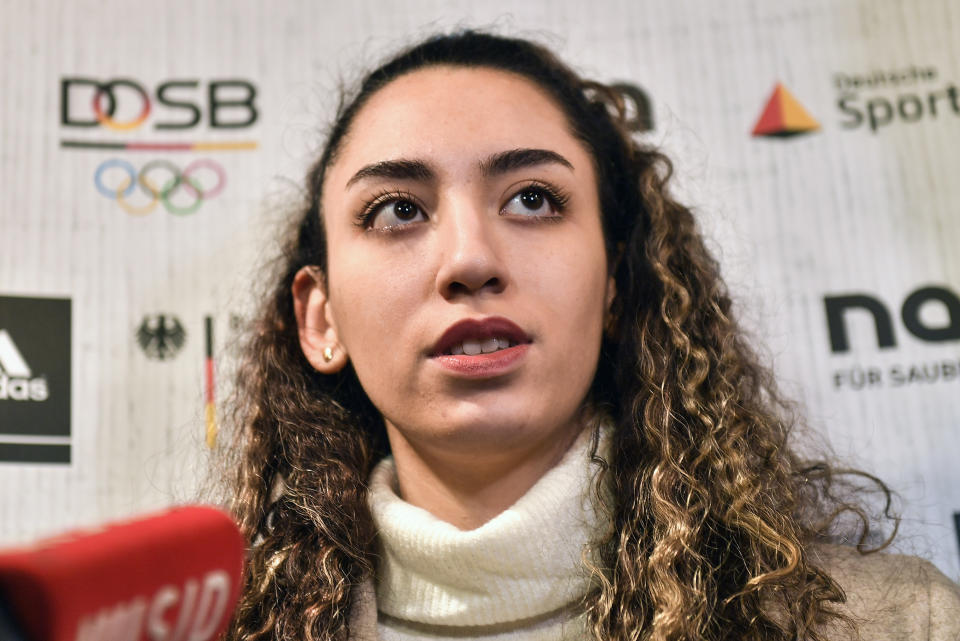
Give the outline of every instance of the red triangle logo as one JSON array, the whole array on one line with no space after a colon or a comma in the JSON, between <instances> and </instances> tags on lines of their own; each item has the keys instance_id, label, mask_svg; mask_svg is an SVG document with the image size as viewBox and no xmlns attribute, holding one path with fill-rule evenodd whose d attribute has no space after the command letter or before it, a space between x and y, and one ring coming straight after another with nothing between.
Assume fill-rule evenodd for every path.
<instances>
[{"instance_id":1,"label":"red triangle logo","mask_svg":"<svg viewBox=\"0 0 960 641\"><path fill-rule=\"evenodd\" d=\"M753 136L788 137L811 132L820 128L819 124L780 82L775 87L752 131Z\"/></svg>"}]
</instances>

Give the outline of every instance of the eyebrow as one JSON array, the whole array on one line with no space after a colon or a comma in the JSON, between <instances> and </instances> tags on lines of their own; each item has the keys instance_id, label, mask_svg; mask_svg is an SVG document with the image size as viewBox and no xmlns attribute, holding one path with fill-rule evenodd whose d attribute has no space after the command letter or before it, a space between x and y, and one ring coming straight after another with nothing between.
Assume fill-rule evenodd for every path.
<instances>
[{"instance_id":1,"label":"eyebrow","mask_svg":"<svg viewBox=\"0 0 960 641\"><path fill-rule=\"evenodd\" d=\"M345 186L349 187L360 180L372 178L384 178L398 180L411 180L430 181L435 178L435 173L424 161L399 159L382 161L365 166L355 173L348 181Z\"/></svg>"},{"instance_id":2,"label":"eyebrow","mask_svg":"<svg viewBox=\"0 0 960 641\"><path fill-rule=\"evenodd\" d=\"M517 169L546 164L559 164L573 171L574 167L568 160L558 153L550 150L540 149L520 148L497 153L480 162L481 173L487 177L501 175Z\"/></svg>"},{"instance_id":3,"label":"eyebrow","mask_svg":"<svg viewBox=\"0 0 960 641\"><path fill-rule=\"evenodd\" d=\"M518 169L547 164L559 164L573 171L574 167L567 159L558 153L550 150L529 148L520 148L496 153L483 160L479 164L482 175L486 177L498 176ZM375 178L402 180L434 181L436 177L435 171L424 161L407 159L381 161L365 166L355 173L348 181L346 185L348 187L361 180Z\"/></svg>"}]
</instances>

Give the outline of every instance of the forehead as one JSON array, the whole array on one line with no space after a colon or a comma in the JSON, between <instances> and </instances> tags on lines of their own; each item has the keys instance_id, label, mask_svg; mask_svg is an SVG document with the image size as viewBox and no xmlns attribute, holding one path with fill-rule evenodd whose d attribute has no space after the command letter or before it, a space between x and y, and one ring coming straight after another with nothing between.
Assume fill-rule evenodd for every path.
<instances>
[{"instance_id":1,"label":"forehead","mask_svg":"<svg viewBox=\"0 0 960 641\"><path fill-rule=\"evenodd\" d=\"M358 113L342 145L336 161L328 174L334 185L336 175L365 164L386 159L416 157L432 158L444 164L458 160L474 160L506 149L523 148L545 148L576 156L582 161L588 157L583 145L572 135L567 119L555 101L537 85L520 75L495 69L437 66L414 71L397 78L373 95Z\"/></svg>"}]
</instances>

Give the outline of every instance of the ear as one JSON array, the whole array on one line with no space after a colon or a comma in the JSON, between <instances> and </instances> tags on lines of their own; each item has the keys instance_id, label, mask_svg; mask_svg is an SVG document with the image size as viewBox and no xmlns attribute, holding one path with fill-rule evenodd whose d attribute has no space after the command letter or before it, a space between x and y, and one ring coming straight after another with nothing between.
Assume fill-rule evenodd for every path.
<instances>
[{"instance_id":1,"label":"ear","mask_svg":"<svg viewBox=\"0 0 960 641\"><path fill-rule=\"evenodd\" d=\"M611 274L608 278L605 294L604 330L608 338L613 338L617 324L617 319L612 311L612 304L616 297L616 282L614 276Z\"/></svg>"},{"instance_id":2,"label":"ear","mask_svg":"<svg viewBox=\"0 0 960 641\"><path fill-rule=\"evenodd\" d=\"M608 278L605 295L605 312L609 324L613 322L611 315L611 310L612 304L616 297L617 293L615 274L623 258L626 247L625 242L618 242L616 248L616 259L608 266Z\"/></svg>"},{"instance_id":3,"label":"ear","mask_svg":"<svg viewBox=\"0 0 960 641\"><path fill-rule=\"evenodd\" d=\"M616 282L614 276L611 274L608 278L605 295L605 310L608 315L611 309L612 304L616 296Z\"/></svg>"},{"instance_id":4,"label":"ear","mask_svg":"<svg viewBox=\"0 0 960 641\"><path fill-rule=\"evenodd\" d=\"M324 275L317 266L307 266L300 269L295 276L291 287L301 349L310 364L321 374L334 374L343 369L349 360L346 351L340 342L330 303L327 295Z\"/></svg>"}]
</instances>

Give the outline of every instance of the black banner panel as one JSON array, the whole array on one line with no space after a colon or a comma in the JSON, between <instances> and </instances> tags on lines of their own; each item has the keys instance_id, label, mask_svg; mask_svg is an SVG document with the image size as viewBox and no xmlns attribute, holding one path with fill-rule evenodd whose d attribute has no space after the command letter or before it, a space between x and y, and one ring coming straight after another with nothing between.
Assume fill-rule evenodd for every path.
<instances>
[{"instance_id":1,"label":"black banner panel","mask_svg":"<svg viewBox=\"0 0 960 641\"><path fill-rule=\"evenodd\" d=\"M0 463L70 463L71 406L71 301L67 299L0 296Z\"/></svg>"}]
</instances>

